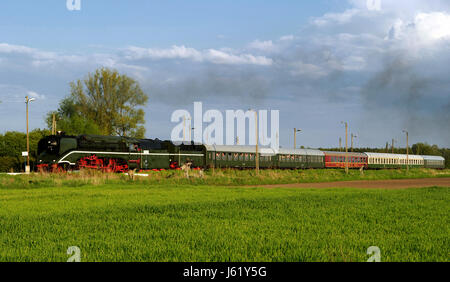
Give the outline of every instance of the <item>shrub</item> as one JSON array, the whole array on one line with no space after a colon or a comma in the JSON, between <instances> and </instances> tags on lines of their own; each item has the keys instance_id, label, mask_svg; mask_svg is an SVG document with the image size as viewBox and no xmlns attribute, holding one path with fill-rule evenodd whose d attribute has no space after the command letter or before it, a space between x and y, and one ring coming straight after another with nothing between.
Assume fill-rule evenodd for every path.
<instances>
[{"instance_id":1,"label":"shrub","mask_svg":"<svg viewBox=\"0 0 450 282\"><path fill-rule=\"evenodd\" d=\"M0 156L0 172L10 172L12 168L13 169L16 171L18 171L21 165L16 158L8 156Z\"/></svg>"}]
</instances>

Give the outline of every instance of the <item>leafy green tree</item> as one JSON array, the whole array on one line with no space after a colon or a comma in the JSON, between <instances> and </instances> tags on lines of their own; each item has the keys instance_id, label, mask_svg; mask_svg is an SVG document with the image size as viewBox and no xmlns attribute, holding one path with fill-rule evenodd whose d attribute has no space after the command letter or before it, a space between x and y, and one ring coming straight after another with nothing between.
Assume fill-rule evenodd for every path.
<instances>
[{"instance_id":1,"label":"leafy green tree","mask_svg":"<svg viewBox=\"0 0 450 282\"><path fill-rule=\"evenodd\" d=\"M69 135L92 134L100 134L102 133L97 124L92 120L82 115L78 109L77 111L77 106L71 97L67 97L60 102L58 111L54 112L49 112L47 115L46 121L49 129L52 127L53 117L54 113L57 124L57 130L65 132L65 134Z\"/></svg>"},{"instance_id":2,"label":"leafy green tree","mask_svg":"<svg viewBox=\"0 0 450 282\"><path fill-rule=\"evenodd\" d=\"M24 161L26 160L22 156L22 152L26 151L26 134L21 132L17 132L7 132L3 135L0 135L0 171L4 172L8 172L12 169L15 171L19 171L23 170ZM30 161L33 167L36 162L37 156L38 142L44 137L51 133L47 130L35 129L29 133L30 147Z\"/></svg>"},{"instance_id":3,"label":"leafy green tree","mask_svg":"<svg viewBox=\"0 0 450 282\"><path fill-rule=\"evenodd\" d=\"M413 154L420 155L433 155L440 156L441 154L441 153L437 145L434 145L432 146L426 143L417 143L412 146L412 150Z\"/></svg>"},{"instance_id":4,"label":"leafy green tree","mask_svg":"<svg viewBox=\"0 0 450 282\"><path fill-rule=\"evenodd\" d=\"M90 130L96 131L92 124L96 125L100 135L117 135L143 138L145 133L144 123L145 122L143 109L138 107L145 106L148 100L148 96L144 93L137 82L128 76L119 74L117 71L104 68L101 68L92 73L83 81L79 80L70 84L71 88L71 92L70 96L62 101L59 108L58 113L63 122L61 126L67 126L66 133L69 132L80 134ZM82 122L88 122L89 128L82 128ZM46 120L51 124L51 112ZM64 128L59 126L60 120L57 128Z\"/></svg>"},{"instance_id":5,"label":"leafy green tree","mask_svg":"<svg viewBox=\"0 0 450 282\"><path fill-rule=\"evenodd\" d=\"M441 149L440 148L441 154L445 159L446 168L450 168L450 149L443 149L445 148Z\"/></svg>"},{"instance_id":6,"label":"leafy green tree","mask_svg":"<svg viewBox=\"0 0 450 282\"><path fill-rule=\"evenodd\" d=\"M5 172L18 171L17 167L18 165L16 158L11 157L7 156L0 156L0 172Z\"/></svg>"}]
</instances>

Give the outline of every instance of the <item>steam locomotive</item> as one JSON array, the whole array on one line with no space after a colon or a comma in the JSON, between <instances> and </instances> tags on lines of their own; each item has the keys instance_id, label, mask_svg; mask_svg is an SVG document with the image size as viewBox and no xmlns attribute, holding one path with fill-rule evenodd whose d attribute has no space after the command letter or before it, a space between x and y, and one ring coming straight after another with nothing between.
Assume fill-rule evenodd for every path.
<instances>
[{"instance_id":1,"label":"steam locomotive","mask_svg":"<svg viewBox=\"0 0 450 282\"><path fill-rule=\"evenodd\" d=\"M43 138L38 144L38 171L53 171L51 172L85 169L95 169L107 172L125 172L129 170L159 170L178 169L184 164L188 163L194 168L208 169L212 167L219 168L229 168L250 169L256 167L256 155L255 146L230 146L197 144L193 142L178 144L157 139L139 139L127 137L87 135L74 136L54 135ZM326 168L344 168L347 164L350 169L360 168L373 169L416 167L421 167L441 169L445 168L445 159L438 156L427 156L369 153L354 153L324 152L319 150L305 149L280 149L276 151L270 148L259 148L258 152L259 162L259 167L263 169L303 169Z\"/></svg>"},{"instance_id":2,"label":"steam locomotive","mask_svg":"<svg viewBox=\"0 0 450 282\"><path fill-rule=\"evenodd\" d=\"M203 146L192 144L186 144L176 145L169 141L165 141L148 139L137 139L128 137L85 135L76 136L56 135L46 137L39 141L38 146L38 162L37 167L39 171L57 171L76 170L85 168L102 170L106 172L125 172L129 170L157 170L178 168L182 164L189 162L194 166L201 167L205 165L204 161L205 149Z\"/></svg>"}]
</instances>

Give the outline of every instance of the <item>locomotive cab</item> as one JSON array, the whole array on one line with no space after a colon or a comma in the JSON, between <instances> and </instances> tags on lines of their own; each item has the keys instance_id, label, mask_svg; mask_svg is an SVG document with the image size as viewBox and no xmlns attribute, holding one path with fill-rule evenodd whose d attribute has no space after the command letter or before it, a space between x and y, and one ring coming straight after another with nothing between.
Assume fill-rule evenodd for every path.
<instances>
[{"instance_id":1,"label":"locomotive cab","mask_svg":"<svg viewBox=\"0 0 450 282\"><path fill-rule=\"evenodd\" d=\"M49 136L39 141L38 146L38 161L39 165L46 164L52 164L56 163L59 157L63 154L77 148L77 138L70 136L58 136L52 135L54 136Z\"/></svg>"}]
</instances>

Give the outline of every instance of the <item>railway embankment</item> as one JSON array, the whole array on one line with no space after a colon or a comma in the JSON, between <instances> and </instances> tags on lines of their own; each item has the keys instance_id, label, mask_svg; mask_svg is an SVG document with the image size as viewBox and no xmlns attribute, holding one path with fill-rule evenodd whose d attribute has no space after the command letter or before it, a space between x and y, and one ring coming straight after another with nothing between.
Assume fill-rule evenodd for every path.
<instances>
[{"instance_id":1,"label":"railway embankment","mask_svg":"<svg viewBox=\"0 0 450 282\"><path fill-rule=\"evenodd\" d=\"M150 187L154 185L197 185L220 186L240 186L245 185L250 186L273 185L301 185L298 187L312 187L312 184L329 187L343 187L349 183L360 183L366 186L384 184L379 181L426 179L442 179L439 181L450 178L450 170L412 169L408 171L400 169L390 170L370 170L362 172L358 170L351 170L347 176L342 169L281 170L261 170L259 174L252 170L217 170L193 171L187 172L181 171L142 172L132 176L126 174L114 173L104 173L96 171L84 171L69 173L36 173L28 175L19 174L15 175L0 174L0 188L28 188L51 187L77 187L87 185L115 185L126 186L140 184ZM429 180L425 186L434 186Z\"/></svg>"}]
</instances>

